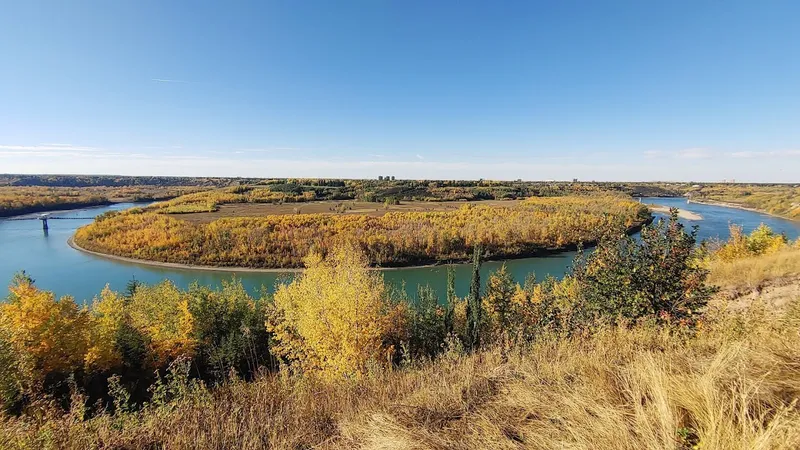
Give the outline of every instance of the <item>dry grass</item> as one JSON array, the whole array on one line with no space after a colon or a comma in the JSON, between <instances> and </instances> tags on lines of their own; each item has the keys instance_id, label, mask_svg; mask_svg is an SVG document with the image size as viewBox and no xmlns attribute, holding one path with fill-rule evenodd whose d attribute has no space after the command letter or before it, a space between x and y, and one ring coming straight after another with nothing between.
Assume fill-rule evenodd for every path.
<instances>
[{"instance_id":1,"label":"dry grass","mask_svg":"<svg viewBox=\"0 0 800 450\"><path fill-rule=\"evenodd\" d=\"M724 288L746 288L755 289L766 283L776 280L794 277L800 275L800 246L795 246L776 253L735 260L727 262L718 260L711 262L709 282Z\"/></svg>"},{"instance_id":2,"label":"dry grass","mask_svg":"<svg viewBox=\"0 0 800 450\"><path fill-rule=\"evenodd\" d=\"M767 314L757 308L738 315L724 314L707 322L697 337L648 327L608 329L590 337L549 340L505 354L496 348L469 357L450 352L436 362L402 370L378 373L364 381L324 384L309 380L270 375L252 383L236 382L212 391L201 390L169 406L134 414L105 415L83 422L74 414L45 421L8 419L0 424L0 448L164 448L177 449L268 448L471 449L475 448L666 449L695 448L710 449L788 449L800 447L800 411L796 402L800 394L800 302L796 301L781 315Z\"/></svg>"},{"instance_id":3,"label":"dry grass","mask_svg":"<svg viewBox=\"0 0 800 450\"><path fill-rule=\"evenodd\" d=\"M181 213L180 218L194 223L208 223L224 217L260 217L276 215L297 214L330 214L363 215L379 217L391 212L413 212L452 211L460 208L467 204L490 206L508 207L518 205L520 200L450 201L433 202L419 201L403 201L396 205L385 205L381 203L348 200L344 201L319 201L284 203L234 203L220 205L218 211L210 212Z\"/></svg>"}]
</instances>

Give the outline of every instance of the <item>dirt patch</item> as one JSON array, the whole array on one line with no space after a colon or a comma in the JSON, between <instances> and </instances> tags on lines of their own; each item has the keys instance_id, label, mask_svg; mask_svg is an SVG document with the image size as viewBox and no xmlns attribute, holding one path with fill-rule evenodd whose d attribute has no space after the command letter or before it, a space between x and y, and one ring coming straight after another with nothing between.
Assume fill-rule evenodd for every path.
<instances>
[{"instance_id":1,"label":"dirt patch","mask_svg":"<svg viewBox=\"0 0 800 450\"><path fill-rule=\"evenodd\" d=\"M763 281L756 286L743 285L729 288L722 291L717 294L715 301L718 305L724 305L733 310L741 310L750 306L753 302L758 301L762 302L768 307L773 310L781 310L791 301L800 297L800 275L796 275L781 278Z\"/></svg>"},{"instance_id":2,"label":"dirt patch","mask_svg":"<svg viewBox=\"0 0 800 450\"><path fill-rule=\"evenodd\" d=\"M274 215L301 214L328 214L381 216L389 212L401 212L450 211L458 209L467 204L478 204L486 206L498 206L511 207L519 204L521 200L456 201L448 202L426 202L416 201L402 202L397 205L385 205L380 203L353 201L327 201L277 204L265 203L245 203L221 205L218 211L214 212L179 214L172 215L194 223L208 223L221 218L232 217L262 217Z\"/></svg>"}]
</instances>

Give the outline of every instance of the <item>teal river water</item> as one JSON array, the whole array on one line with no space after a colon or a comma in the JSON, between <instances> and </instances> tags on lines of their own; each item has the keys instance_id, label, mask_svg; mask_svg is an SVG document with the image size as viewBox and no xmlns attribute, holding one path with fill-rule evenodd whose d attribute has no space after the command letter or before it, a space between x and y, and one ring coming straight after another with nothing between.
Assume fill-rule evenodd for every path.
<instances>
[{"instance_id":1,"label":"teal river water","mask_svg":"<svg viewBox=\"0 0 800 450\"><path fill-rule=\"evenodd\" d=\"M115 261L82 253L67 246L67 240L77 228L90 222L90 220L51 220L49 232L45 235L38 220L0 220L0 284L7 286L14 273L24 269L33 277L40 288L54 291L57 295L72 295L79 304L90 300L108 283L112 289L121 290L132 277L150 284L167 278L184 288L193 282L215 286L234 275L229 272L200 271L155 267ZM794 239L800 235L800 224L762 214L736 209L688 203L681 198L644 198L643 202L683 208L704 216L702 221L683 221L688 225L700 225L699 238L727 238L729 223L740 224L748 232L763 222ZM561 277L567 272L574 256L574 251L551 256L505 261L511 274L520 282L533 271L540 279L546 275ZM388 270L384 272L386 281L399 286L404 282L410 294L415 292L417 284L429 284L441 294L445 292L447 266ZM248 289L255 293L263 286L271 291L278 279L292 275L273 273L242 273L237 275ZM53 213L53 217L91 217L109 210L127 209L132 204L118 204L113 206ZM468 289L470 270L469 265L455 265L458 295L465 295ZM489 262L483 265L482 273L484 281L488 273L498 268L503 262ZM0 287L0 296L4 297L7 290Z\"/></svg>"}]
</instances>

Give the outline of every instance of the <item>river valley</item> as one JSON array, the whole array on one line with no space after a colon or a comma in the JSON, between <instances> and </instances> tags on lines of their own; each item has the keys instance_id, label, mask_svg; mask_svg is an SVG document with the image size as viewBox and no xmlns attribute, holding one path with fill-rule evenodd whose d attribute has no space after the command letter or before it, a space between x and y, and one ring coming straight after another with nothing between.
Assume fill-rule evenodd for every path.
<instances>
[{"instance_id":1,"label":"river valley","mask_svg":"<svg viewBox=\"0 0 800 450\"><path fill-rule=\"evenodd\" d=\"M71 218L71 220L50 220L48 234L43 233L41 224L36 215L24 216L35 220L0 220L0 282L6 287L16 271L24 270L35 279L40 288L54 291L58 295L71 295L79 303L90 301L107 283L113 290L123 290L128 281L134 278L142 282L155 283L168 278L179 286L186 287L194 282L216 286L236 275L249 290L255 293L264 288L271 292L277 282L293 275L289 273L238 273L158 267L112 260L84 253L70 247L66 242L77 228L90 222L90 218L107 211L124 209L135 205L128 202L109 206L52 213L53 217ZM763 223L795 240L800 234L800 223L750 211L718 206L690 203L681 198L642 198L643 203L680 208L702 218L702 220L682 220L687 226L698 225L700 239L727 238L729 223L741 225L746 233ZM554 255L505 261L508 269L518 282L522 282L529 273L534 272L540 280L547 275L561 277L567 272L574 256L574 251ZM442 296L445 291L447 266L435 266L384 270L385 281L399 287L405 284L407 292L413 296L418 284L429 284ZM469 264L455 264L457 295L465 295L468 289L470 274ZM496 261L484 263L482 271L483 278L504 263ZM7 289L0 288L4 297Z\"/></svg>"}]
</instances>

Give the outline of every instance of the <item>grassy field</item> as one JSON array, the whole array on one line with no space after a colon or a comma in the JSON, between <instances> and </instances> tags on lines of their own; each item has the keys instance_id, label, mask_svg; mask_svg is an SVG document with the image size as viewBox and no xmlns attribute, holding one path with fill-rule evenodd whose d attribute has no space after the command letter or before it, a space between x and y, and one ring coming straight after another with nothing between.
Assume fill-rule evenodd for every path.
<instances>
[{"instance_id":1,"label":"grassy field","mask_svg":"<svg viewBox=\"0 0 800 450\"><path fill-rule=\"evenodd\" d=\"M209 212L186 213L180 214L180 218L195 223L209 223L221 218L240 217L261 217L279 215L306 214L323 214L364 215L374 217L379 217L391 212L415 212L454 211L466 205L477 205L495 207L509 207L518 205L521 200L451 201L435 202L413 201L403 201L396 204L385 204L352 200L350 201L314 201L298 203L234 203L220 205L217 211Z\"/></svg>"}]
</instances>

